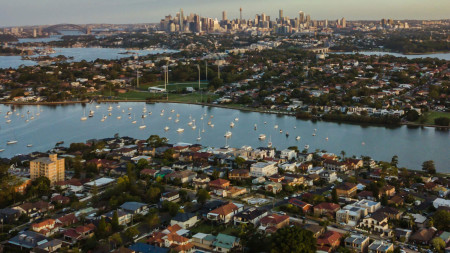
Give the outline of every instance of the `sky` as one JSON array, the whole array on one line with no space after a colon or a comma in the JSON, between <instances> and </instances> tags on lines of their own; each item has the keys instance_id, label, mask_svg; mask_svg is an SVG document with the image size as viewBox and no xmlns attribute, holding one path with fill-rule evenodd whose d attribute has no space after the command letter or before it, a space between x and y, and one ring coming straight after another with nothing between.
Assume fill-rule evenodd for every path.
<instances>
[{"instance_id":1,"label":"sky","mask_svg":"<svg viewBox=\"0 0 450 253\"><path fill-rule=\"evenodd\" d=\"M155 23L168 14L174 15L183 7L185 15L196 12L202 16L221 18L222 11L226 11L229 19L239 17L239 8L243 7L243 18L254 18L256 14L265 13L273 19L278 17L278 9L284 9L284 16L297 17L299 10L311 15L311 19L327 19L332 20L344 17L348 20L377 20L382 18L405 19L450 19L450 0L0 0L0 26L38 25L68 23L78 24L99 23L127 24L134 23Z\"/></svg>"}]
</instances>

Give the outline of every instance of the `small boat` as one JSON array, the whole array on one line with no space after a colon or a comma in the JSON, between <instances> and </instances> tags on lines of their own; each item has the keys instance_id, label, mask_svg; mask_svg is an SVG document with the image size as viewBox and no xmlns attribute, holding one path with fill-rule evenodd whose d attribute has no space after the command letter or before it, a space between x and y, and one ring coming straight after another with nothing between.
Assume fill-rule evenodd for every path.
<instances>
[{"instance_id":1,"label":"small boat","mask_svg":"<svg viewBox=\"0 0 450 253\"><path fill-rule=\"evenodd\" d=\"M236 117L235 120L236 122L239 121L239 118Z\"/></svg>"},{"instance_id":2,"label":"small boat","mask_svg":"<svg viewBox=\"0 0 450 253\"><path fill-rule=\"evenodd\" d=\"M10 145L18 143L18 141L16 140L9 140L11 141L7 141L7 145Z\"/></svg>"},{"instance_id":3,"label":"small boat","mask_svg":"<svg viewBox=\"0 0 450 253\"><path fill-rule=\"evenodd\" d=\"M289 133L287 132L285 133L286 137L289 137Z\"/></svg>"},{"instance_id":4,"label":"small boat","mask_svg":"<svg viewBox=\"0 0 450 253\"><path fill-rule=\"evenodd\" d=\"M266 135L264 134L260 134L258 138L261 140L264 140L266 137Z\"/></svg>"},{"instance_id":5,"label":"small boat","mask_svg":"<svg viewBox=\"0 0 450 253\"><path fill-rule=\"evenodd\" d=\"M330 138L326 137L325 140L328 141L329 139Z\"/></svg>"},{"instance_id":6,"label":"small boat","mask_svg":"<svg viewBox=\"0 0 450 253\"><path fill-rule=\"evenodd\" d=\"M117 105L117 108L120 108L120 105Z\"/></svg>"},{"instance_id":7,"label":"small boat","mask_svg":"<svg viewBox=\"0 0 450 253\"><path fill-rule=\"evenodd\" d=\"M152 112L148 112L148 115L152 115Z\"/></svg>"},{"instance_id":8,"label":"small boat","mask_svg":"<svg viewBox=\"0 0 450 253\"><path fill-rule=\"evenodd\" d=\"M213 123L210 121L209 120L207 124L210 125Z\"/></svg>"},{"instance_id":9,"label":"small boat","mask_svg":"<svg viewBox=\"0 0 450 253\"><path fill-rule=\"evenodd\" d=\"M184 132L184 129L182 128L178 128L176 131L179 133Z\"/></svg>"},{"instance_id":10,"label":"small boat","mask_svg":"<svg viewBox=\"0 0 450 253\"><path fill-rule=\"evenodd\" d=\"M226 138L230 138L232 136L232 132L228 131L227 131L224 136Z\"/></svg>"},{"instance_id":11,"label":"small boat","mask_svg":"<svg viewBox=\"0 0 450 253\"><path fill-rule=\"evenodd\" d=\"M187 125L191 126L193 124L192 121L187 123L189 124Z\"/></svg>"},{"instance_id":12,"label":"small boat","mask_svg":"<svg viewBox=\"0 0 450 253\"><path fill-rule=\"evenodd\" d=\"M296 129L296 126L294 126L294 129Z\"/></svg>"},{"instance_id":13,"label":"small boat","mask_svg":"<svg viewBox=\"0 0 450 253\"><path fill-rule=\"evenodd\" d=\"M168 120L172 120L172 117L168 117Z\"/></svg>"},{"instance_id":14,"label":"small boat","mask_svg":"<svg viewBox=\"0 0 450 253\"><path fill-rule=\"evenodd\" d=\"M316 136L315 132L314 134L313 132L312 136Z\"/></svg>"},{"instance_id":15,"label":"small boat","mask_svg":"<svg viewBox=\"0 0 450 253\"><path fill-rule=\"evenodd\" d=\"M200 119L201 120L205 119L204 118L203 115Z\"/></svg>"},{"instance_id":16,"label":"small boat","mask_svg":"<svg viewBox=\"0 0 450 253\"><path fill-rule=\"evenodd\" d=\"M113 107L112 109L112 106L109 106L108 109L108 111L112 111Z\"/></svg>"},{"instance_id":17,"label":"small boat","mask_svg":"<svg viewBox=\"0 0 450 253\"><path fill-rule=\"evenodd\" d=\"M254 130L257 130L257 124L254 125Z\"/></svg>"},{"instance_id":18,"label":"small boat","mask_svg":"<svg viewBox=\"0 0 450 253\"><path fill-rule=\"evenodd\" d=\"M314 129L315 133L317 130L318 129Z\"/></svg>"},{"instance_id":19,"label":"small boat","mask_svg":"<svg viewBox=\"0 0 450 253\"><path fill-rule=\"evenodd\" d=\"M94 107L99 108L100 108L100 105L97 105Z\"/></svg>"},{"instance_id":20,"label":"small boat","mask_svg":"<svg viewBox=\"0 0 450 253\"><path fill-rule=\"evenodd\" d=\"M135 120L130 123L135 124L138 122Z\"/></svg>"},{"instance_id":21,"label":"small boat","mask_svg":"<svg viewBox=\"0 0 450 253\"><path fill-rule=\"evenodd\" d=\"M170 130L169 129L169 127L167 126L163 129L166 131Z\"/></svg>"},{"instance_id":22,"label":"small boat","mask_svg":"<svg viewBox=\"0 0 450 253\"><path fill-rule=\"evenodd\" d=\"M58 145L64 144L64 141L59 141L55 144Z\"/></svg>"},{"instance_id":23,"label":"small boat","mask_svg":"<svg viewBox=\"0 0 450 253\"><path fill-rule=\"evenodd\" d=\"M82 116L80 120L83 121L87 120L87 117L85 116L86 110L84 110L83 117Z\"/></svg>"},{"instance_id":24,"label":"small boat","mask_svg":"<svg viewBox=\"0 0 450 253\"><path fill-rule=\"evenodd\" d=\"M117 116L117 119L121 119L122 117L121 116Z\"/></svg>"},{"instance_id":25,"label":"small boat","mask_svg":"<svg viewBox=\"0 0 450 253\"><path fill-rule=\"evenodd\" d=\"M142 118L146 118L148 116L144 114L140 117Z\"/></svg>"},{"instance_id":26,"label":"small boat","mask_svg":"<svg viewBox=\"0 0 450 253\"><path fill-rule=\"evenodd\" d=\"M11 120L9 119L5 121L7 122L5 123L11 123Z\"/></svg>"},{"instance_id":27,"label":"small boat","mask_svg":"<svg viewBox=\"0 0 450 253\"><path fill-rule=\"evenodd\" d=\"M279 132L282 133L284 131L280 129Z\"/></svg>"},{"instance_id":28,"label":"small boat","mask_svg":"<svg viewBox=\"0 0 450 253\"><path fill-rule=\"evenodd\" d=\"M296 138L297 141L301 139L300 135L299 137L298 135Z\"/></svg>"},{"instance_id":29,"label":"small boat","mask_svg":"<svg viewBox=\"0 0 450 253\"><path fill-rule=\"evenodd\" d=\"M34 145L30 144L27 144L27 147L32 147Z\"/></svg>"},{"instance_id":30,"label":"small boat","mask_svg":"<svg viewBox=\"0 0 450 253\"><path fill-rule=\"evenodd\" d=\"M213 118L214 116L215 115L210 115L210 118Z\"/></svg>"},{"instance_id":31,"label":"small boat","mask_svg":"<svg viewBox=\"0 0 450 253\"><path fill-rule=\"evenodd\" d=\"M231 129L232 128L235 126L234 122L231 122L230 125Z\"/></svg>"},{"instance_id":32,"label":"small boat","mask_svg":"<svg viewBox=\"0 0 450 253\"><path fill-rule=\"evenodd\" d=\"M171 113L174 113L176 111L173 109L172 108Z\"/></svg>"},{"instance_id":33,"label":"small boat","mask_svg":"<svg viewBox=\"0 0 450 253\"><path fill-rule=\"evenodd\" d=\"M177 120L176 118L174 122L176 123L180 122L179 121L178 117Z\"/></svg>"},{"instance_id":34,"label":"small boat","mask_svg":"<svg viewBox=\"0 0 450 253\"><path fill-rule=\"evenodd\" d=\"M146 128L146 125L143 125L139 126L140 129L142 129Z\"/></svg>"},{"instance_id":35,"label":"small boat","mask_svg":"<svg viewBox=\"0 0 450 253\"><path fill-rule=\"evenodd\" d=\"M277 129L278 127L278 125L275 125L274 128Z\"/></svg>"},{"instance_id":36,"label":"small boat","mask_svg":"<svg viewBox=\"0 0 450 253\"><path fill-rule=\"evenodd\" d=\"M180 114L177 114L176 117L180 117Z\"/></svg>"},{"instance_id":37,"label":"small boat","mask_svg":"<svg viewBox=\"0 0 450 253\"><path fill-rule=\"evenodd\" d=\"M160 116L164 116L164 113L162 112L161 111Z\"/></svg>"},{"instance_id":38,"label":"small boat","mask_svg":"<svg viewBox=\"0 0 450 253\"><path fill-rule=\"evenodd\" d=\"M305 149L309 149L309 145L305 145L304 147Z\"/></svg>"},{"instance_id":39,"label":"small boat","mask_svg":"<svg viewBox=\"0 0 450 253\"><path fill-rule=\"evenodd\" d=\"M214 124L212 124L209 126L213 128L214 126Z\"/></svg>"},{"instance_id":40,"label":"small boat","mask_svg":"<svg viewBox=\"0 0 450 253\"><path fill-rule=\"evenodd\" d=\"M201 140L200 129L199 130L199 134L197 138L197 141L200 141Z\"/></svg>"},{"instance_id":41,"label":"small boat","mask_svg":"<svg viewBox=\"0 0 450 253\"><path fill-rule=\"evenodd\" d=\"M6 149L0 149L0 152L2 152Z\"/></svg>"},{"instance_id":42,"label":"small boat","mask_svg":"<svg viewBox=\"0 0 450 253\"><path fill-rule=\"evenodd\" d=\"M103 118L102 117L101 122L104 122L105 120L105 118Z\"/></svg>"},{"instance_id":43,"label":"small boat","mask_svg":"<svg viewBox=\"0 0 450 253\"><path fill-rule=\"evenodd\" d=\"M94 113L91 109L88 116L89 117L93 117L94 115Z\"/></svg>"},{"instance_id":44,"label":"small boat","mask_svg":"<svg viewBox=\"0 0 450 253\"><path fill-rule=\"evenodd\" d=\"M193 125L192 128L194 131L196 129L196 125Z\"/></svg>"},{"instance_id":45,"label":"small boat","mask_svg":"<svg viewBox=\"0 0 450 253\"><path fill-rule=\"evenodd\" d=\"M112 113L108 113L108 116L112 116Z\"/></svg>"},{"instance_id":46,"label":"small boat","mask_svg":"<svg viewBox=\"0 0 450 253\"><path fill-rule=\"evenodd\" d=\"M365 144L365 142L362 142L363 147Z\"/></svg>"}]
</instances>

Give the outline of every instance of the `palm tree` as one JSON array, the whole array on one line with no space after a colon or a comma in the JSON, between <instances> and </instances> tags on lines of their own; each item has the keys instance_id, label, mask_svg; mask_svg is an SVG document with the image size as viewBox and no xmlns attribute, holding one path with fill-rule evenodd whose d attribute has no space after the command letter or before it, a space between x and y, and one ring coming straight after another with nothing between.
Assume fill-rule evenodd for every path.
<instances>
[{"instance_id":1,"label":"palm tree","mask_svg":"<svg viewBox=\"0 0 450 253\"><path fill-rule=\"evenodd\" d=\"M346 153L343 149L340 153L342 156L342 160L346 159L345 158Z\"/></svg>"}]
</instances>

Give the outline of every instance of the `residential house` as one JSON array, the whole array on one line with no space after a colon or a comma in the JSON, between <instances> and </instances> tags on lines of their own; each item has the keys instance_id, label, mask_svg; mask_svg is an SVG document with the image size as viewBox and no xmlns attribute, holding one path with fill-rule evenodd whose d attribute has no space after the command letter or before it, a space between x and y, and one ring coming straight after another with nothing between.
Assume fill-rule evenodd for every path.
<instances>
[{"instance_id":1,"label":"residential house","mask_svg":"<svg viewBox=\"0 0 450 253\"><path fill-rule=\"evenodd\" d=\"M335 171L331 171L325 170L319 174L320 178L324 180L328 183L332 183L336 181L338 177L337 178L337 173Z\"/></svg>"},{"instance_id":2,"label":"residential house","mask_svg":"<svg viewBox=\"0 0 450 253\"><path fill-rule=\"evenodd\" d=\"M147 204L143 203L135 202L126 202L120 206L121 209L126 212L132 215L136 215L139 214L143 215L147 214L148 210L149 209Z\"/></svg>"},{"instance_id":3,"label":"residential house","mask_svg":"<svg viewBox=\"0 0 450 253\"><path fill-rule=\"evenodd\" d=\"M214 251L213 244L216 239L216 236L215 236L211 234L198 233L194 235L193 234L191 241L198 249L203 249L209 251Z\"/></svg>"},{"instance_id":4,"label":"residential house","mask_svg":"<svg viewBox=\"0 0 450 253\"><path fill-rule=\"evenodd\" d=\"M162 194L161 193L160 201L162 202L166 201L173 202L178 202L180 199L179 193L175 191L171 191L173 192L166 192Z\"/></svg>"},{"instance_id":5,"label":"residential house","mask_svg":"<svg viewBox=\"0 0 450 253\"><path fill-rule=\"evenodd\" d=\"M262 218L260 221L260 225L258 229L267 233L273 233L277 231L279 229L289 225L289 216L285 215L272 214Z\"/></svg>"},{"instance_id":6,"label":"residential house","mask_svg":"<svg viewBox=\"0 0 450 253\"><path fill-rule=\"evenodd\" d=\"M250 208L246 210L237 214L233 217L234 223L234 225L245 224L253 224L255 227L259 225L260 220L268 214L267 210L258 208Z\"/></svg>"},{"instance_id":7,"label":"residential house","mask_svg":"<svg viewBox=\"0 0 450 253\"><path fill-rule=\"evenodd\" d=\"M375 233L380 234L383 236L390 236L392 235L392 231L393 230L389 229L388 222L388 218L384 213L380 212L375 212L363 218L362 222L359 225L360 227L368 230Z\"/></svg>"},{"instance_id":8,"label":"residential house","mask_svg":"<svg viewBox=\"0 0 450 253\"><path fill-rule=\"evenodd\" d=\"M173 220L170 221L170 225L173 226L177 224L178 225L182 228L185 229L187 229L195 225L199 220L198 221L198 216L192 213L177 213L177 215L171 219Z\"/></svg>"},{"instance_id":9,"label":"residential house","mask_svg":"<svg viewBox=\"0 0 450 253\"><path fill-rule=\"evenodd\" d=\"M19 210L10 208L3 208L5 209L0 209L0 219L2 219L4 224L9 224L13 223L18 220L21 214L21 213Z\"/></svg>"},{"instance_id":10,"label":"residential house","mask_svg":"<svg viewBox=\"0 0 450 253\"><path fill-rule=\"evenodd\" d=\"M343 172L347 171L347 165L343 162L338 161L329 159L328 159L323 162L323 166L328 170L330 171Z\"/></svg>"},{"instance_id":11,"label":"residential house","mask_svg":"<svg viewBox=\"0 0 450 253\"><path fill-rule=\"evenodd\" d=\"M163 237L164 241L164 244L166 248L170 248L176 252L186 253L189 252L193 252L194 244L191 243L189 239L176 233L170 233Z\"/></svg>"},{"instance_id":12,"label":"residential house","mask_svg":"<svg viewBox=\"0 0 450 253\"><path fill-rule=\"evenodd\" d=\"M265 181L264 186L265 191L272 192L274 194L276 194L282 191L282 184L280 183L270 182L266 182Z\"/></svg>"},{"instance_id":13,"label":"residential house","mask_svg":"<svg viewBox=\"0 0 450 253\"><path fill-rule=\"evenodd\" d=\"M207 219L221 223L226 223L230 222L233 218L233 216L242 210L242 205L237 206L239 205L230 202L230 203L224 205L218 208L211 211L207 214Z\"/></svg>"},{"instance_id":14,"label":"residential house","mask_svg":"<svg viewBox=\"0 0 450 253\"><path fill-rule=\"evenodd\" d=\"M371 253L382 253L393 252L394 248L394 247L393 243L377 240L376 240L370 244L368 248L368 252Z\"/></svg>"},{"instance_id":15,"label":"residential house","mask_svg":"<svg viewBox=\"0 0 450 253\"><path fill-rule=\"evenodd\" d=\"M318 250L327 252L331 252L335 249L339 247L341 238L342 238L342 234L339 233L334 231L328 231L320 235L317 239L317 246Z\"/></svg>"},{"instance_id":16,"label":"residential house","mask_svg":"<svg viewBox=\"0 0 450 253\"><path fill-rule=\"evenodd\" d=\"M26 250L30 251L36 247L45 243L51 240L45 236L39 233L29 230L25 230L27 231L22 231L18 234L12 238L8 240L8 244L14 247L16 247L22 250Z\"/></svg>"},{"instance_id":17,"label":"residential house","mask_svg":"<svg viewBox=\"0 0 450 253\"><path fill-rule=\"evenodd\" d=\"M417 244L428 245L436 233L437 232L436 228L432 227L430 228L422 228L417 231L411 235L410 240L411 241Z\"/></svg>"},{"instance_id":18,"label":"residential house","mask_svg":"<svg viewBox=\"0 0 450 253\"><path fill-rule=\"evenodd\" d=\"M246 169L235 169L231 171L230 170L228 177L231 180L239 180L246 179L250 178L250 171Z\"/></svg>"},{"instance_id":19,"label":"residential house","mask_svg":"<svg viewBox=\"0 0 450 253\"><path fill-rule=\"evenodd\" d=\"M345 245L345 249L346 248L353 252L360 253L367 253L370 240L368 236L366 236L359 234L349 234L351 235L344 240Z\"/></svg>"},{"instance_id":20,"label":"residential house","mask_svg":"<svg viewBox=\"0 0 450 253\"><path fill-rule=\"evenodd\" d=\"M183 170L185 171L177 171L166 175L166 177L173 181L174 180L179 180L180 183L188 183L192 182L195 177L196 177L197 173L187 170Z\"/></svg>"},{"instance_id":21,"label":"residential house","mask_svg":"<svg viewBox=\"0 0 450 253\"><path fill-rule=\"evenodd\" d=\"M292 198L287 202L297 207L301 210L302 213L307 213L313 210L313 206L312 205L302 201L296 198Z\"/></svg>"},{"instance_id":22,"label":"residential house","mask_svg":"<svg viewBox=\"0 0 450 253\"><path fill-rule=\"evenodd\" d=\"M214 252L225 252L223 253L229 252L234 248L239 246L239 238L232 236L220 233L219 233L216 238L212 245L213 247Z\"/></svg>"},{"instance_id":23,"label":"residential house","mask_svg":"<svg viewBox=\"0 0 450 253\"><path fill-rule=\"evenodd\" d=\"M118 219L119 221L119 225L126 225L130 223L132 218L132 215L120 209L116 210L114 210L107 213L103 215L108 221L112 221L114 214L114 212L117 212Z\"/></svg>"},{"instance_id":24,"label":"residential house","mask_svg":"<svg viewBox=\"0 0 450 253\"><path fill-rule=\"evenodd\" d=\"M65 227L70 226L78 222L78 218L76 217L74 213L70 213L70 214L65 215L56 219L56 224L58 224L60 226Z\"/></svg>"},{"instance_id":25,"label":"residential house","mask_svg":"<svg viewBox=\"0 0 450 253\"><path fill-rule=\"evenodd\" d=\"M314 206L314 215L319 216L326 215L334 218L336 214L336 212L340 210L340 205L334 203L330 203L324 202Z\"/></svg>"},{"instance_id":26,"label":"residential house","mask_svg":"<svg viewBox=\"0 0 450 253\"><path fill-rule=\"evenodd\" d=\"M35 218L34 219L39 217L43 214L49 211L54 209L54 206L44 201L40 201L33 203L27 202L21 205L12 208L17 210L31 218Z\"/></svg>"},{"instance_id":27,"label":"residential house","mask_svg":"<svg viewBox=\"0 0 450 253\"><path fill-rule=\"evenodd\" d=\"M32 230L41 234L45 236L49 236L53 235L56 231L56 226L55 228L56 222L54 219L47 219L43 221L38 223L33 223L31 226L31 230Z\"/></svg>"},{"instance_id":28,"label":"residential house","mask_svg":"<svg viewBox=\"0 0 450 253\"><path fill-rule=\"evenodd\" d=\"M227 189L230 185L230 181L223 179L220 178L209 182L209 187L213 189Z\"/></svg>"},{"instance_id":29,"label":"residential house","mask_svg":"<svg viewBox=\"0 0 450 253\"><path fill-rule=\"evenodd\" d=\"M259 162L252 164L250 168L250 175L253 177L270 176L275 174L278 173L278 169L275 162Z\"/></svg>"},{"instance_id":30,"label":"residential house","mask_svg":"<svg viewBox=\"0 0 450 253\"><path fill-rule=\"evenodd\" d=\"M310 231L313 235L314 238L317 238L322 235L325 231L324 227L319 225L313 224L304 224L303 227L303 229Z\"/></svg>"},{"instance_id":31,"label":"residential house","mask_svg":"<svg viewBox=\"0 0 450 253\"><path fill-rule=\"evenodd\" d=\"M195 189L204 188L205 188L209 185L210 179L207 175L203 174L199 175L196 175L198 176L194 178L192 184L193 185Z\"/></svg>"},{"instance_id":32,"label":"residential house","mask_svg":"<svg viewBox=\"0 0 450 253\"><path fill-rule=\"evenodd\" d=\"M289 160L289 161L297 158L297 154L295 150L287 149L285 149L281 151L280 156L281 159Z\"/></svg>"},{"instance_id":33,"label":"residential house","mask_svg":"<svg viewBox=\"0 0 450 253\"><path fill-rule=\"evenodd\" d=\"M352 183L346 182L335 187L336 191L336 192L339 197L351 197L356 195L357 189L357 185Z\"/></svg>"}]
</instances>

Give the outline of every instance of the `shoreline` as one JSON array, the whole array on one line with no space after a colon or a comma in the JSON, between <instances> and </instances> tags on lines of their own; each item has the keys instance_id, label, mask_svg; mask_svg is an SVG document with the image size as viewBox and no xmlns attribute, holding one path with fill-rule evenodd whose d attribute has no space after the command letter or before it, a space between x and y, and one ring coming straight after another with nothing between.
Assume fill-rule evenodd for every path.
<instances>
[{"instance_id":1,"label":"shoreline","mask_svg":"<svg viewBox=\"0 0 450 253\"><path fill-rule=\"evenodd\" d=\"M296 113L276 111L262 110L255 109L251 108L244 108L240 107L238 108L226 105L212 104L193 102L168 101L166 100L118 100L111 99L107 100L97 100L96 103L118 103L133 102L156 103L165 103L188 104L206 106L227 109L237 110L251 112L263 113L280 115L289 116L296 116ZM449 130L450 126L441 126L430 124L420 124L412 122L402 122L398 125L375 124L367 123L363 123L342 121L338 121L324 120L319 118L318 120L326 122L330 122L344 124L350 124L364 126L378 126L388 128L405 126L416 127L431 127L437 129L442 129ZM47 106L56 105L86 104L89 104L89 101L61 101L57 102L0 102L0 104L17 106L34 105L34 106L41 105ZM313 120L311 119L299 119L302 120Z\"/></svg>"},{"instance_id":2,"label":"shoreline","mask_svg":"<svg viewBox=\"0 0 450 253\"><path fill-rule=\"evenodd\" d=\"M436 58L431 55L442 54L446 54L450 53L450 51L444 51L428 52L418 53L420 52L414 53L416 52L411 52L405 53L401 52L389 51L377 51L373 50L361 51L357 51L337 50L330 50L329 53L346 53L350 54L365 53L370 53L389 54L393 53L402 55L406 56L413 55L429 55L430 58Z\"/></svg>"}]
</instances>

